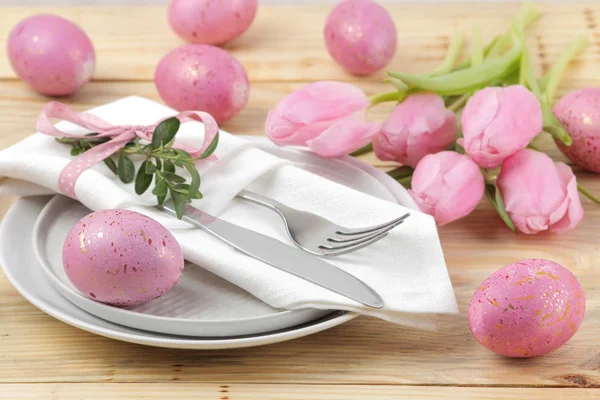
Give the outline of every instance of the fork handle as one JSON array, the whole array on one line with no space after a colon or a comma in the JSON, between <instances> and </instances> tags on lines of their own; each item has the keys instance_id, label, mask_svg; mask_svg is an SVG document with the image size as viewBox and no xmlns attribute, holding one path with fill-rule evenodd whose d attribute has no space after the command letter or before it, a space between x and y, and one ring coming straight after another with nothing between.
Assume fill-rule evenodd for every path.
<instances>
[{"instance_id":1,"label":"fork handle","mask_svg":"<svg viewBox=\"0 0 600 400\"><path fill-rule=\"evenodd\" d=\"M285 205L275 200L247 190L241 190L236 196L240 198L265 207L269 208L278 212L283 212L290 207L288 207Z\"/></svg>"}]
</instances>

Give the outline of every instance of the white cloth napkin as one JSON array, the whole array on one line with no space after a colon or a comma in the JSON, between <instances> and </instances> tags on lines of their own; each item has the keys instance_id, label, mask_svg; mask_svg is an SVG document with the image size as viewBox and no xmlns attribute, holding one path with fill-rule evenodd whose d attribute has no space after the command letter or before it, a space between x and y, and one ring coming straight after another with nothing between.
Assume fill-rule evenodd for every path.
<instances>
[{"instance_id":1,"label":"white cloth napkin","mask_svg":"<svg viewBox=\"0 0 600 400\"><path fill-rule=\"evenodd\" d=\"M124 185L101 163L84 172L76 182L75 191L79 200L90 209L126 208L143 213L157 220L171 230L182 247L186 259L239 286L275 308L293 309L308 308L348 310L381 318L396 323L427 329L435 328L430 316L437 313L458 313L453 289L446 268L434 221L431 217L413 210L406 222L381 241L357 252L325 260L354 275L376 290L385 302L385 307L380 310L370 308L246 256L206 233L155 209L155 197L149 191L143 196L135 195L132 184ZM292 245L278 216L266 209L234 198L239 190L246 188L296 208L318 214L344 226L359 227L385 222L406 213L406 208L359 192L293 166L289 163L252 146L250 142L222 131L216 153L221 162L199 162L204 199L194 201L193 206L228 221ZM28 195L58 193L57 179L62 169L71 159L70 146L58 143L51 137L36 133L0 153L0 195ZM96 115L114 124L153 124L157 119L176 114L172 109L140 97L130 97L90 110ZM201 143L204 128L198 122L183 124L177 139L189 143ZM72 132L81 132L80 128L63 121L57 127Z\"/></svg>"}]
</instances>

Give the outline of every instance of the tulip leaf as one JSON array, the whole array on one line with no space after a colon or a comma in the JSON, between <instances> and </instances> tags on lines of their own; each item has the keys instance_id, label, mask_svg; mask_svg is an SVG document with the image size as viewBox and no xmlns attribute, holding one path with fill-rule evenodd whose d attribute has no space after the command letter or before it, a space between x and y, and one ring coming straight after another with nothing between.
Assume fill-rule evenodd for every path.
<instances>
[{"instance_id":1,"label":"tulip leaf","mask_svg":"<svg viewBox=\"0 0 600 400\"><path fill-rule=\"evenodd\" d=\"M514 233L517 233L516 227L505 209L505 205L499 189L493 184L486 184L485 192L486 196L490 201L501 218L510 230L511 229Z\"/></svg>"}]
</instances>

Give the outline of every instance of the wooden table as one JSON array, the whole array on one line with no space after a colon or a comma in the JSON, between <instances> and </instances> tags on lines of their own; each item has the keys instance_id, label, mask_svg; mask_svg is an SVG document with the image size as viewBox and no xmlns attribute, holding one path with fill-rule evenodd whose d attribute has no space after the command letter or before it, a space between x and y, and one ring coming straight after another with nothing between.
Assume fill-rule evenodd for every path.
<instances>
[{"instance_id":1,"label":"wooden table","mask_svg":"<svg viewBox=\"0 0 600 400\"><path fill-rule=\"evenodd\" d=\"M0 399L233 399L485 399L600 399L600 250L599 239L600 208L584 200L586 217L577 229L564 235L512 235L485 202L470 216L439 230L460 307L461 315L441 318L438 332L422 332L363 317L333 329L295 341L257 348L217 351L189 351L146 347L107 339L73 328L44 314L24 300L0 273ZM495 355L478 344L468 331L466 310L475 288L493 271L516 260L534 257L549 258L570 268L580 279L587 297L587 313L580 330L568 344L546 356L529 359L509 359ZM362 80L343 73L327 55L321 33L328 8L324 6L262 7L253 26L244 36L226 46L246 67L253 86L248 107L237 117L222 126L230 132L261 135L267 109L292 90L311 80L330 79L351 81L371 94L390 89L382 81L383 73ZM21 18L39 12L55 12L77 22L88 32L96 47L98 61L94 81L66 101L80 111L133 93L159 101L152 79L154 67L163 54L182 43L169 29L163 7L106 7L50 8L0 8L0 42L3 50L9 30ZM451 5L416 4L389 6L398 28L398 52L389 70L426 71L441 61L451 36L459 30L470 32L471 23L479 23L487 39L505 30L518 5L511 4ZM591 42L583 55L574 63L558 94L577 87L600 86L600 3L540 5L545 15L531 30L530 46L539 70L546 70L566 45L578 34L588 34ZM0 57L0 143L3 148L30 134L39 111L48 98L35 94L14 76L5 57ZM579 179L590 189L600 194L600 177L577 171ZM371 112L372 119L383 119L390 107L378 107ZM365 160L384 169L391 166L366 155ZM0 200L2 214L13 199ZM545 143L553 156L561 158L550 143Z\"/></svg>"}]
</instances>

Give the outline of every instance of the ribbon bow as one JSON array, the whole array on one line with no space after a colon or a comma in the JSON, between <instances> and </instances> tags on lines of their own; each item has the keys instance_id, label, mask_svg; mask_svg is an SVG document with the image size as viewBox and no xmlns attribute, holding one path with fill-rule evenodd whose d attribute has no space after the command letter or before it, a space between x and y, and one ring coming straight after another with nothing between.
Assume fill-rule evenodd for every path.
<instances>
[{"instance_id":1,"label":"ribbon bow","mask_svg":"<svg viewBox=\"0 0 600 400\"><path fill-rule=\"evenodd\" d=\"M109 141L93 147L72 160L62 171L59 177L59 189L67 196L77 199L74 190L75 183L78 178L85 170L109 157L122 148L129 142L137 137L148 141L152 141L152 134L157 125L168 118L164 118L151 125L146 126L112 125L98 117L89 113L77 113L64 104L57 102L50 102L43 109L36 123L36 130L41 133L55 137L85 138L85 134L74 134L61 131L55 127L49 118L59 118L73 123L98 134L93 138L111 138ZM205 133L202 146L197 148L175 143L172 147L186 151L194 158L199 157L209 145L217 134L219 129L217 123L211 115L205 112L197 111L184 111L174 116L182 123L193 121L203 122L205 129Z\"/></svg>"}]
</instances>

